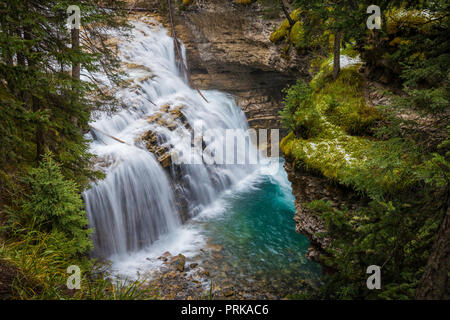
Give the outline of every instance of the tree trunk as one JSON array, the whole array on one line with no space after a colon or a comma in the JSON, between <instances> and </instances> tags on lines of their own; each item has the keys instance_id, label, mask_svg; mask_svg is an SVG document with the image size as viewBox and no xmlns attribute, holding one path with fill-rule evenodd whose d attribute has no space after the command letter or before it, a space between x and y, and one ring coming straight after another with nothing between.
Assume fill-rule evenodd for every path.
<instances>
[{"instance_id":1,"label":"tree trunk","mask_svg":"<svg viewBox=\"0 0 450 320\"><path fill-rule=\"evenodd\" d=\"M333 79L335 79L338 77L340 69L340 46L341 34L340 32L336 32L335 34L334 45L333 56L334 54L333 69Z\"/></svg>"},{"instance_id":2,"label":"tree trunk","mask_svg":"<svg viewBox=\"0 0 450 320\"><path fill-rule=\"evenodd\" d=\"M34 138L36 146L36 162L39 162L41 160L44 153L44 144L45 146L44 137L44 130L42 125L38 119L36 125ZM29 107L32 111L36 113L41 110L41 105L40 100L37 96L32 93L34 92L26 93L26 100ZM27 67L32 71L30 72L35 72L34 68L36 63L31 55L25 57L27 62ZM24 28L24 40L32 40L32 31L28 28ZM30 48L31 54L34 50L34 48Z\"/></svg>"},{"instance_id":3,"label":"tree trunk","mask_svg":"<svg viewBox=\"0 0 450 320\"><path fill-rule=\"evenodd\" d=\"M288 9L287 11L286 5L285 5L283 0L279 0L280 4L281 7L286 17L289 22L291 28L293 27L295 23L292 19L290 15Z\"/></svg>"},{"instance_id":4,"label":"tree trunk","mask_svg":"<svg viewBox=\"0 0 450 320\"><path fill-rule=\"evenodd\" d=\"M74 27L71 31L72 50L78 53L80 46L80 30ZM76 80L80 81L80 73L81 67L79 62L75 61L72 64L72 77Z\"/></svg>"},{"instance_id":5,"label":"tree trunk","mask_svg":"<svg viewBox=\"0 0 450 320\"><path fill-rule=\"evenodd\" d=\"M450 250L449 246L450 240L450 196L447 201L447 206L445 214L439 228L437 238L431 253L419 284L416 290L416 299L426 300L433 300L442 299L446 300L450 299L448 277L448 273L450 269Z\"/></svg>"},{"instance_id":6,"label":"tree trunk","mask_svg":"<svg viewBox=\"0 0 450 320\"><path fill-rule=\"evenodd\" d=\"M74 80L72 83L72 90L73 92L72 103L78 102L79 92L77 88L77 84L76 82L80 81L81 65L77 60L77 57L75 57L72 62L72 79ZM80 47L80 30L76 28L71 28L71 37L72 49L74 52L74 54L78 54ZM73 116L71 120L75 126L78 126L78 117Z\"/></svg>"},{"instance_id":7,"label":"tree trunk","mask_svg":"<svg viewBox=\"0 0 450 320\"><path fill-rule=\"evenodd\" d=\"M36 154L36 162L39 162L42 158L44 154L44 136L43 129L42 125L38 124L37 123L35 134ZM35 113L36 112L40 110L40 106L39 101L37 97L33 96L31 100L32 100L32 109Z\"/></svg>"}]
</instances>

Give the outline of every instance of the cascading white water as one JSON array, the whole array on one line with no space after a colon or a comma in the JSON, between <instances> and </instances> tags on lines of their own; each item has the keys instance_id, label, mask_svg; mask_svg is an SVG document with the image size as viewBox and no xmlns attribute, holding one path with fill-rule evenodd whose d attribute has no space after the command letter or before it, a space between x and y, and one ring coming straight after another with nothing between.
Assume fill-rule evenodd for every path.
<instances>
[{"instance_id":1,"label":"cascading white water","mask_svg":"<svg viewBox=\"0 0 450 320\"><path fill-rule=\"evenodd\" d=\"M122 41L118 47L121 58L129 67L127 71L131 77L132 85L117 92L117 97L124 105L122 110L113 115L99 114L93 125L100 130L90 133L92 140L91 151L99 157L99 165L108 176L83 194L90 222L95 231L93 239L96 254L104 256L118 255L145 247L158 239L163 235L174 231L181 222L174 195L174 187L169 176L156 159L144 146L139 137L150 130L157 133L162 139L164 145L182 153L180 157L200 157L195 164L183 164L177 167L178 187L184 198L188 200L188 215L193 216L217 198L218 194L251 173L255 168L249 165L206 165L202 163L200 154L191 154L191 132L179 123L176 130L170 130L165 126L145 119L160 111L160 106L168 104L172 110L175 106L183 106L181 112L192 128L201 119L205 130L212 129L219 133L214 143L217 147L222 145L226 129L247 129L248 125L244 114L236 105L232 97L216 91L203 92L209 102L204 101L198 92L189 87L176 62L173 39L167 35L167 30L152 22L136 21L134 25L134 38L129 42ZM249 157L258 157L258 152L255 146L243 149L238 146L237 153L245 154ZM108 136L113 136L125 142L121 143Z\"/></svg>"},{"instance_id":2,"label":"cascading white water","mask_svg":"<svg viewBox=\"0 0 450 320\"><path fill-rule=\"evenodd\" d=\"M172 191L168 179L156 159L149 153L139 148L118 143L107 145L100 155L109 157L112 161L111 166L107 169L107 178L85 193L85 201L89 220L95 231L94 236L94 247L96 254L101 255L117 254L138 249L145 245L158 239L159 235L172 231L179 221L174 204Z\"/></svg>"}]
</instances>

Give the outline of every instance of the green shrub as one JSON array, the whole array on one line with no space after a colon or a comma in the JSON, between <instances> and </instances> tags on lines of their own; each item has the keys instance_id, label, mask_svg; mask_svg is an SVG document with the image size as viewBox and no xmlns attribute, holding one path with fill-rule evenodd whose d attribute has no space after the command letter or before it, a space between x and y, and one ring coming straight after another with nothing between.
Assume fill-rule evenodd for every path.
<instances>
[{"instance_id":1,"label":"green shrub","mask_svg":"<svg viewBox=\"0 0 450 320\"><path fill-rule=\"evenodd\" d=\"M392 201L373 201L367 206L354 211L343 208L333 208L330 202L315 201L307 205L310 209L315 211L325 223L328 233L334 239L326 254L322 256L324 263L337 271L328 275L324 286L320 290L326 299L414 299L415 289L420 279L436 236L436 232L444 210L441 202L429 201L433 198L421 192L419 198L413 195L409 199L405 198ZM369 265L377 265L381 267L382 277L382 285L381 290L368 290L364 284L367 278L366 269Z\"/></svg>"},{"instance_id":2,"label":"green shrub","mask_svg":"<svg viewBox=\"0 0 450 320\"><path fill-rule=\"evenodd\" d=\"M47 233L52 233L60 240L54 242L53 246L64 246L64 251L74 255L87 253L92 247L92 243L90 239L91 230L87 228L88 222L84 209L84 205L77 186L73 181L65 180L61 172L60 165L53 160L50 154L47 154L40 163L38 167L30 170L28 175L24 179L24 185L29 189L18 208L9 211L9 224L22 227L26 232L30 232L34 230Z\"/></svg>"}]
</instances>

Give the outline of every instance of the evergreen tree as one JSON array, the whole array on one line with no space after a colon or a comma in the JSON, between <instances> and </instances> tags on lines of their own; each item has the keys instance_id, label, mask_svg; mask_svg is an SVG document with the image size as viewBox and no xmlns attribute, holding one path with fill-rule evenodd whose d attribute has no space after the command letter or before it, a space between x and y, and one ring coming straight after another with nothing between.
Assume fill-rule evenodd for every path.
<instances>
[{"instance_id":1,"label":"evergreen tree","mask_svg":"<svg viewBox=\"0 0 450 320\"><path fill-rule=\"evenodd\" d=\"M15 222L25 227L30 230L37 230L41 232L58 234L61 249L72 254L82 254L93 248L90 238L91 230L87 228L88 222L84 208L84 204L79 193L79 189L73 181L65 180L62 174L60 166L53 160L50 154L45 154L38 167L31 169L29 175L25 176L25 181L29 188L28 194L23 201L21 206L21 210L17 211L15 216L10 217L10 223Z\"/></svg>"},{"instance_id":2,"label":"evergreen tree","mask_svg":"<svg viewBox=\"0 0 450 320\"><path fill-rule=\"evenodd\" d=\"M107 31L113 29L126 30L127 26L123 10L107 10L106 7L123 7L124 3L116 0L104 1L57 1L51 0L37 1L29 0L23 1L9 0L0 2L0 58L0 71L2 116L2 128L12 135L1 137L7 150L0 158L2 164L14 162L18 165L31 165L40 161L46 149L52 151L56 160L62 164L62 170L65 176L85 185L89 178L94 177L88 167L91 156L87 153L87 142L83 136L87 130L91 112L100 107L112 107L111 97L97 93L102 91L93 74L99 71L105 72L111 81L118 82L120 74L118 72L119 62L112 48L107 45ZM66 25L68 16L66 10L69 5L76 5L80 7L82 28L80 32L81 48L71 45L72 36ZM81 66L82 77L91 81L80 80L78 76L72 78L70 72L72 68L76 70L77 66Z\"/></svg>"}]
</instances>

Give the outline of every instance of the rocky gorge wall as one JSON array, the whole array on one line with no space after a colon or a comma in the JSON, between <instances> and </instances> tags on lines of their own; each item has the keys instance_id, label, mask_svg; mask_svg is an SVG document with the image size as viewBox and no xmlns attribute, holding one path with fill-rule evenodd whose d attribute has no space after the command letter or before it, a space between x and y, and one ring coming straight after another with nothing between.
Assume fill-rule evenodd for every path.
<instances>
[{"instance_id":1,"label":"rocky gorge wall","mask_svg":"<svg viewBox=\"0 0 450 320\"><path fill-rule=\"evenodd\" d=\"M263 8L257 3L246 5L237 4L232 1L209 0L207 1L194 1L187 6L179 7L173 6L176 35L185 45L189 69L194 85L200 89L221 90L236 96L236 101L245 113L251 127L257 129L280 129L283 137L287 132L281 126L279 112L282 108L282 90L287 84L295 82L299 78L309 78L309 62L311 57L307 55L300 55L294 50L285 53L270 41L270 35L284 19L282 15L268 18ZM158 19L167 29L172 30L167 9L167 1L161 0L136 2L135 8L148 8L155 11Z\"/></svg>"},{"instance_id":2,"label":"rocky gorge wall","mask_svg":"<svg viewBox=\"0 0 450 320\"><path fill-rule=\"evenodd\" d=\"M209 1L205 4L194 4L176 20L182 24L177 24L177 33L186 46L188 59L194 83L201 89L216 89L228 92L237 96L237 102L246 114L251 128L281 128L278 112L282 109L281 102L281 90L289 83L294 81L299 77L308 77L308 57L297 56L294 51L289 55L283 56L280 50L270 42L269 38L275 27L281 22L283 18L271 19L264 18L261 7L257 4L246 6L234 4L230 1Z\"/></svg>"}]
</instances>

